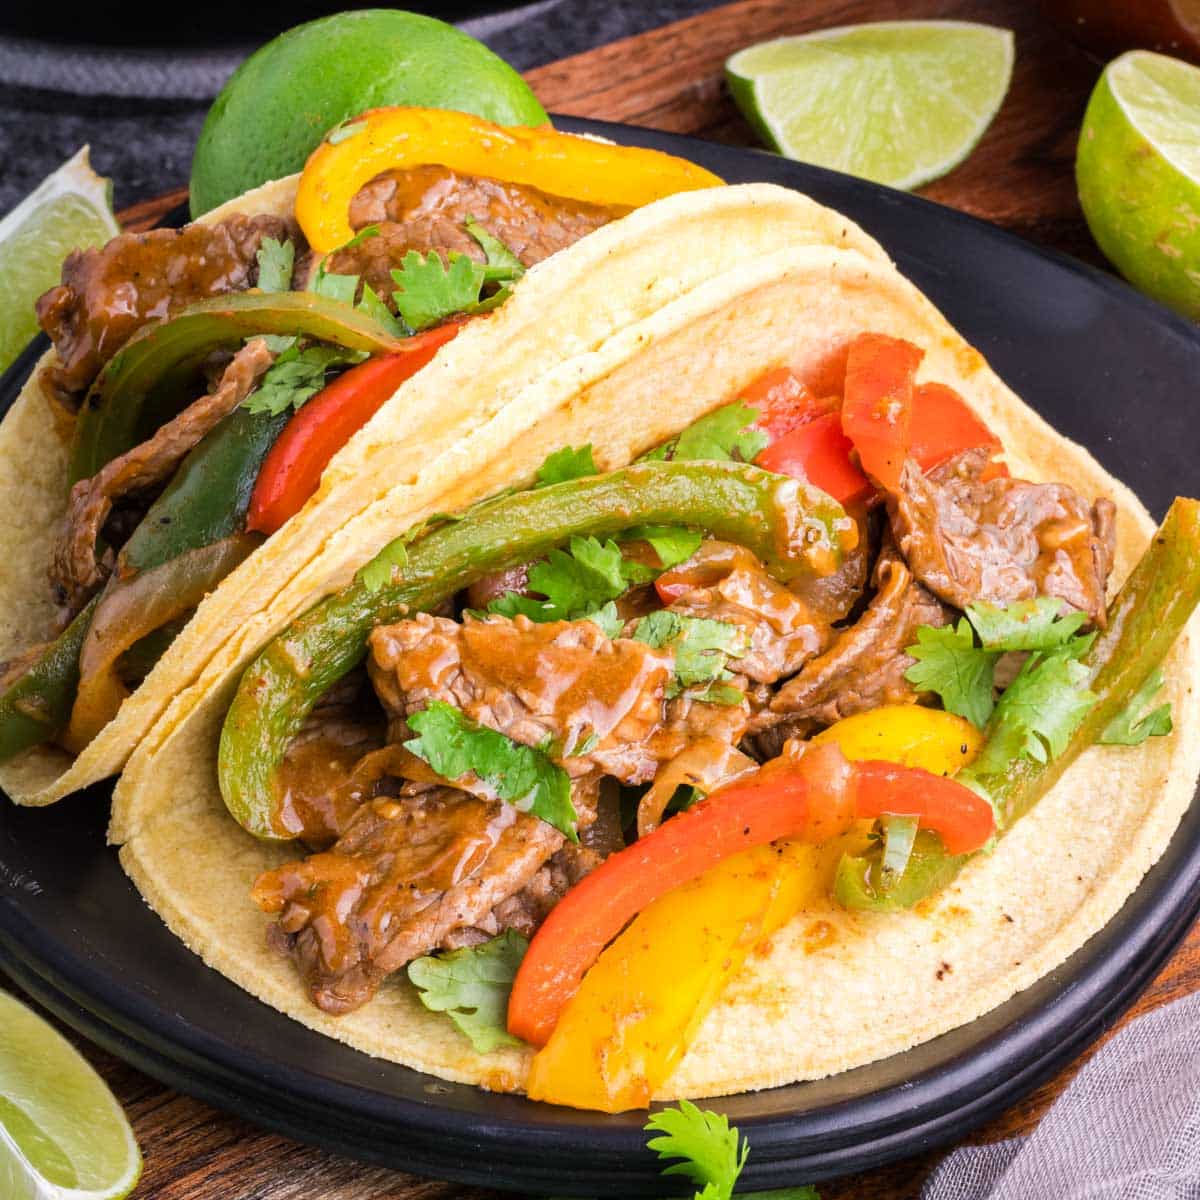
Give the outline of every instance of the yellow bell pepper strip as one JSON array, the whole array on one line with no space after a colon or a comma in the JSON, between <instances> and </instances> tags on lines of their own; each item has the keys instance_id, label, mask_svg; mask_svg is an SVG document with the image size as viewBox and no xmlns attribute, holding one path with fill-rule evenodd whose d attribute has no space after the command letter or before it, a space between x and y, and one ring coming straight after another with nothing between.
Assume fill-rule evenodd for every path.
<instances>
[{"instance_id":1,"label":"yellow bell pepper strip","mask_svg":"<svg viewBox=\"0 0 1200 1200\"><path fill-rule=\"evenodd\" d=\"M982 732L969 721L952 713L911 704L892 704L843 718L812 739L813 744L836 743L849 761L879 759L925 770L937 775L951 776L975 760L983 744Z\"/></svg>"},{"instance_id":2,"label":"yellow bell pepper strip","mask_svg":"<svg viewBox=\"0 0 1200 1200\"><path fill-rule=\"evenodd\" d=\"M828 887L832 870L846 843L825 843L826 869L816 870L815 847L793 842L762 846L733 855L698 878L651 902L601 955L562 1014L548 1042L533 1058L527 1087L532 1099L590 1110L617 1112L646 1106L681 1059L704 1018L753 948L777 931ZM811 746L836 744L849 761L883 760L948 776L975 758L983 737L969 721L945 712L913 705L888 705L840 720L812 740Z\"/></svg>"},{"instance_id":3,"label":"yellow bell pepper strip","mask_svg":"<svg viewBox=\"0 0 1200 1200\"><path fill-rule=\"evenodd\" d=\"M565 895L536 933L514 981L508 1012L509 1032L536 1046L545 1045L588 971L630 920L672 889L692 881L737 852L787 837L820 843L846 831L854 819L874 819L887 814L917 816L921 825L938 831L948 851L959 854L980 848L995 831L994 815L987 801L954 781L918 769L879 761L848 763L834 745L815 748L797 757L785 755L721 788L626 849L613 854Z\"/></svg>"},{"instance_id":4,"label":"yellow bell pepper strip","mask_svg":"<svg viewBox=\"0 0 1200 1200\"><path fill-rule=\"evenodd\" d=\"M368 181L385 171L434 164L462 173L528 185L555 196L615 206L638 207L677 192L722 185L721 178L686 160L651 149L614 145L544 127L503 127L469 113L409 107L373 108L340 124L310 155L300 177L295 212L306 238L317 253L326 254L347 243L355 235L348 221L351 199Z\"/></svg>"},{"instance_id":5,"label":"yellow bell pepper strip","mask_svg":"<svg viewBox=\"0 0 1200 1200\"><path fill-rule=\"evenodd\" d=\"M533 1058L526 1088L531 1099L596 1111L617 1112L644 1107L677 1065L710 1008L753 948L781 927L805 905L814 874L801 856L812 854L812 847L786 843L756 847L730 857L697 879L670 892L650 904L600 957L561 1016L548 1043Z\"/></svg>"}]
</instances>

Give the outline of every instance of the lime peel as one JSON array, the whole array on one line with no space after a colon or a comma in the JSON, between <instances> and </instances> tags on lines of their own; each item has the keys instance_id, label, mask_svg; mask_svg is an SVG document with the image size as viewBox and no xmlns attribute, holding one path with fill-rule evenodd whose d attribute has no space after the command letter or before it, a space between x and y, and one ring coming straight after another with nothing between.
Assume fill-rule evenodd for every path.
<instances>
[{"instance_id":1,"label":"lime peel","mask_svg":"<svg viewBox=\"0 0 1200 1200\"><path fill-rule=\"evenodd\" d=\"M1149 51L1130 51L1107 65L1091 96L1081 130L1076 159L1076 178L1081 206L1097 245L1123 276L1141 291L1193 320L1200 320L1200 151L1200 68Z\"/></svg>"},{"instance_id":2,"label":"lime peel","mask_svg":"<svg viewBox=\"0 0 1200 1200\"><path fill-rule=\"evenodd\" d=\"M102 1079L71 1044L48 1023L7 993L0 992L0 1183L14 1200L121 1200L132 1192L142 1172L142 1159L133 1132L117 1100Z\"/></svg>"},{"instance_id":3,"label":"lime peel","mask_svg":"<svg viewBox=\"0 0 1200 1200\"><path fill-rule=\"evenodd\" d=\"M42 293L58 281L63 259L70 250L102 244L120 231L111 206L111 181L95 173L91 166L86 145L46 179L0 222L0 277L5 281L0 293L0 372L8 366L38 330L33 304Z\"/></svg>"},{"instance_id":4,"label":"lime peel","mask_svg":"<svg viewBox=\"0 0 1200 1200\"><path fill-rule=\"evenodd\" d=\"M900 188L913 189L950 171L968 156L992 121L1009 87L1014 54L1013 33L993 26L961 21L889 21L831 28L748 47L730 57L725 70L733 98L767 143L788 157L839 170Z\"/></svg>"}]
</instances>

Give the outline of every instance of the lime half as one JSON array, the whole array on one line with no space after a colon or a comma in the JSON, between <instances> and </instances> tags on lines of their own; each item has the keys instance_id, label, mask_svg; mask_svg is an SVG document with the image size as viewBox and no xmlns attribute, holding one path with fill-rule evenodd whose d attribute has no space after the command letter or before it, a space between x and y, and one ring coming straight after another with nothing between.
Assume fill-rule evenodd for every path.
<instances>
[{"instance_id":1,"label":"lime half","mask_svg":"<svg viewBox=\"0 0 1200 1200\"><path fill-rule=\"evenodd\" d=\"M238 67L212 105L197 142L192 165L190 205L193 218L261 183L298 171L329 130L347 118L377 106L404 105L465 111L502 125L539 125L548 121L545 111L521 76L482 43L452 25L418 13L382 8L339 12L289 29L262 47Z\"/></svg>"},{"instance_id":2,"label":"lime half","mask_svg":"<svg viewBox=\"0 0 1200 1200\"><path fill-rule=\"evenodd\" d=\"M86 146L54 172L0 222L0 315L0 372L9 365L38 329L33 305L38 297L59 281L63 260L72 249L101 245L120 231L111 209L111 184L92 170Z\"/></svg>"},{"instance_id":3,"label":"lime half","mask_svg":"<svg viewBox=\"0 0 1200 1200\"><path fill-rule=\"evenodd\" d=\"M1157 300L1194 319L1200 319L1200 68L1154 52L1132 51L1110 62L1093 91L1082 127L1076 161L1076 174L1081 204L1091 230L1102 251L1131 283Z\"/></svg>"},{"instance_id":4,"label":"lime half","mask_svg":"<svg viewBox=\"0 0 1200 1200\"><path fill-rule=\"evenodd\" d=\"M118 1200L132 1192L141 1174L142 1159L132 1131L116 1099L90 1065L49 1024L8 994L0 991L0 1195L6 1200Z\"/></svg>"},{"instance_id":5,"label":"lime half","mask_svg":"<svg viewBox=\"0 0 1200 1200\"><path fill-rule=\"evenodd\" d=\"M988 25L951 21L892 21L834 28L750 46L727 59L726 74L735 102L768 143L789 158L825 166L899 188L913 189L948 172L968 156L994 117L1008 89L1013 61L1013 33Z\"/></svg>"}]
</instances>

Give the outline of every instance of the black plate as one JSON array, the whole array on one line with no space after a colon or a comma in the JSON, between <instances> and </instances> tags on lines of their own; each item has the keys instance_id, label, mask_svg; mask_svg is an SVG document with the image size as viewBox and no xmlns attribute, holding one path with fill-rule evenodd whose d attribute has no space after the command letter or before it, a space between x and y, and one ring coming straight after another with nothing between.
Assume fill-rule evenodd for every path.
<instances>
[{"instance_id":1,"label":"black plate","mask_svg":"<svg viewBox=\"0 0 1200 1200\"><path fill-rule=\"evenodd\" d=\"M629 1196L681 1190L660 1178L635 1114L607 1119L450 1084L357 1053L277 1014L202 965L142 903L104 842L107 790L99 787L45 811L0 805L0 962L21 985L79 1030L163 1081L300 1139L419 1173L540 1193ZM1200 492L1200 432L1189 402L1200 374L1198 331L1108 276L1026 244L966 216L910 196L770 156L642 130L565 119L560 124L686 155L733 181L768 180L798 188L847 213L871 232L1014 388L1061 430L1089 446L1110 471L1129 482L1159 517L1175 494ZM956 1139L1022 1096L1080 1051L1127 1008L1183 936L1200 907L1200 805L1193 804L1165 855L1106 929L1052 974L983 1018L911 1051L832 1078L712 1102L748 1134L752 1149L743 1184L758 1190L860 1170ZM0 402L10 404L17 381L8 378Z\"/></svg>"}]
</instances>

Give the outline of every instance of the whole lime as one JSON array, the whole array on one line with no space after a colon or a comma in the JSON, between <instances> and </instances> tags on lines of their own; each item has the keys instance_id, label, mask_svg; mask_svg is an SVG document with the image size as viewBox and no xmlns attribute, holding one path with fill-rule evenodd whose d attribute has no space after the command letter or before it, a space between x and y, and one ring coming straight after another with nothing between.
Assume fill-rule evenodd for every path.
<instances>
[{"instance_id":1,"label":"whole lime","mask_svg":"<svg viewBox=\"0 0 1200 1200\"><path fill-rule=\"evenodd\" d=\"M1099 247L1125 278L1142 291L1193 320L1200 320L1200 67L1149 51L1131 51L1110 62L1094 89L1084 119L1077 150L1076 176L1081 207Z\"/></svg>"},{"instance_id":2,"label":"whole lime","mask_svg":"<svg viewBox=\"0 0 1200 1200\"><path fill-rule=\"evenodd\" d=\"M479 41L446 23L424 15L393 9L370 9L330 15L290 29L259 49L236 70L210 108L194 153L191 180L191 212L195 217L262 183L298 171L325 133L334 125L367 108L388 105L409 105L466 111L504 125L537 125L548 121L543 107L518 73Z\"/></svg>"}]
</instances>

